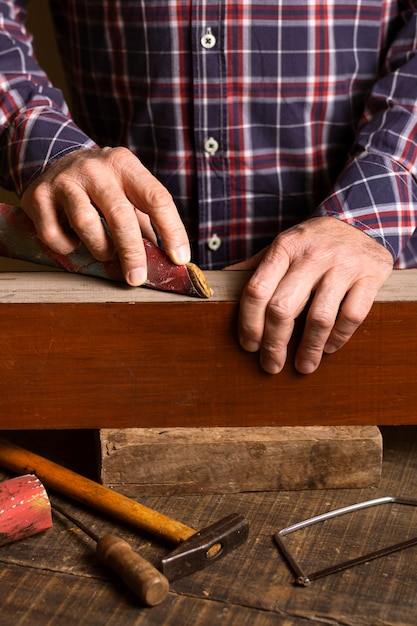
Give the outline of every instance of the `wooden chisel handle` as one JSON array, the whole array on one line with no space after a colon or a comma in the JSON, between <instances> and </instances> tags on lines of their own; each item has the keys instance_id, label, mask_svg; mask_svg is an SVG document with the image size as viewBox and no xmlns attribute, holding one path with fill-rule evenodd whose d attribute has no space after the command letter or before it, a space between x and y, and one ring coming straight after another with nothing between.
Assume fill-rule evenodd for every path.
<instances>
[{"instance_id":1,"label":"wooden chisel handle","mask_svg":"<svg viewBox=\"0 0 417 626\"><path fill-rule=\"evenodd\" d=\"M59 465L47 459L0 438L0 465L18 474L33 473L41 480L45 487L49 488L120 520L160 538L178 544L196 534L195 530L181 523L104 486Z\"/></svg>"}]
</instances>

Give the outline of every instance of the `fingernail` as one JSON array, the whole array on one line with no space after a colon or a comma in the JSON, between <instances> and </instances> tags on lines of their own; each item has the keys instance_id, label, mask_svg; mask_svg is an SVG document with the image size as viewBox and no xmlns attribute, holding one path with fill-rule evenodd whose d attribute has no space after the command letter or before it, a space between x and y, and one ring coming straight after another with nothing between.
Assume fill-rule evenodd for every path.
<instances>
[{"instance_id":1,"label":"fingernail","mask_svg":"<svg viewBox=\"0 0 417 626\"><path fill-rule=\"evenodd\" d=\"M139 267L132 270L128 272L127 282L132 286L140 286L146 281L147 275L146 269L142 268Z\"/></svg>"},{"instance_id":2,"label":"fingernail","mask_svg":"<svg viewBox=\"0 0 417 626\"><path fill-rule=\"evenodd\" d=\"M247 340L242 338L240 338L240 344L243 349L248 352L256 352L258 351L260 347L259 343L251 340Z\"/></svg>"},{"instance_id":3,"label":"fingernail","mask_svg":"<svg viewBox=\"0 0 417 626\"><path fill-rule=\"evenodd\" d=\"M263 369L268 373L272 374L276 374L279 373L281 368L279 366L275 361L269 358L261 357L260 361L262 369Z\"/></svg>"},{"instance_id":4,"label":"fingernail","mask_svg":"<svg viewBox=\"0 0 417 626\"><path fill-rule=\"evenodd\" d=\"M175 255L176 260L177 264L182 265L186 264L190 262L190 250L188 246L181 246L176 250Z\"/></svg>"},{"instance_id":5,"label":"fingernail","mask_svg":"<svg viewBox=\"0 0 417 626\"><path fill-rule=\"evenodd\" d=\"M337 347L333 344L329 343L326 343L324 347L324 352L328 354L331 354L337 351Z\"/></svg>"},{"instance_id":6,"label":"fingernail","mask_svg":"<svg viewBox=\"0 0 417 626\"><path fill-rule=\"evenodd\" d=\"M307 360L296 361L296 369L301 373L305 374L309 374L315 371L316 367L315 363L311 361Z\"/></svg>"}]
</instances>

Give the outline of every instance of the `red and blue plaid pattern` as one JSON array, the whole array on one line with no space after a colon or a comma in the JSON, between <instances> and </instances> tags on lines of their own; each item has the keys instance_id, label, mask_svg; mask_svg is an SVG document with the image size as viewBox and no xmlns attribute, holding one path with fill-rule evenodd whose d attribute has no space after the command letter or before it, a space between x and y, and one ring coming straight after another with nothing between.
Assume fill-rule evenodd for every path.
<instances>
[{"instance_id":1,"label":"red and blue plaid pattern","mask_svg":"<svg viewBox=\"0 0 417 626\"><path fill-rule=\"evenodd\" d=\"M331 215L360 228L390 249L397 267L417 266L416 222L417 88L417 1L407 0L248 0L50 0L51 9L73 99L71 119L59 92L53 89L33 58L30 38L23 27L26 1L0 0L0 170L2 184L22 192L31 177L60 155L93 144L129 147L173 194L194 245L194 258L203 268L217 268L247 258L270 242L280 231L313 215Z\"/></svg>"}]
</instances>

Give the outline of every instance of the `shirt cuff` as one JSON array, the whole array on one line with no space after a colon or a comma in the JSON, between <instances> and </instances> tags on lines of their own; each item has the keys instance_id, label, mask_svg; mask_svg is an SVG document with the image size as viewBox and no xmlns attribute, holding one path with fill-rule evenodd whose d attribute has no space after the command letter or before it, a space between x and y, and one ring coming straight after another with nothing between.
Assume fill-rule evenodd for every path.
<instances>
[{"instance_id":1,"label":"shirt cuff","mask_svg":"<svg viewBox=\"0 0 417 626\"><path fill-rule=\"evenodd\" d=\"M8 150L1 155L3 171L8 171L8 179L4 182L5 186L14 189L19 196L21 195L34 177L42 173L49 164L63 156L80 149L97 147L96 143L83 132L72 120L59 110L45 107L37 107L32 110L26 111L9 130ZM4 159L8 160L8 167L4 168Z\"/></svg>"},{"instance_id":2,"label":"shirt cuff","mask_svg":"<svg viewBox=\"0 0 417 626\"><path fill-rule=\"evenodd\" d=\"M350 161L338 179L332 191L316 210L312 216L331 216L342 220L358 228L378 241L389 250L395 263L400 264L401 255L407 246L417 226L417 185L412 175L398 163L383 155L367 152L361 152Z\"/></svg>"}]
</instances>

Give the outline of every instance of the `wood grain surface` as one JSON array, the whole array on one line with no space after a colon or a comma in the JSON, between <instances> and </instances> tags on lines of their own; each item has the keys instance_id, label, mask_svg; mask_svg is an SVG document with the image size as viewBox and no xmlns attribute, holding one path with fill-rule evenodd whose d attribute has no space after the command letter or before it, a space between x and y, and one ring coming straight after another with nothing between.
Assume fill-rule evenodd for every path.
<instances>
[{"instance_id":1,"label":"wood grain surface","mask_svg":"<svg viewBox=\"0 0 417 626\"><path fill-rule=\"evenodd\" d=\"M70 523L55 519L53 528L40 535L2 547L0 553L0 585L1 623L33 626L85 624L92 626L118 626L125 623L133 626L211 626L216 623L225 626L306 626L324 624L336 626L415 626L417 610L417 551L415 547L314 582L307 588L294 587L292 575L276 549L272 537L273 533L291 524L320 513L372 498L389 495L414 496L417 490L417 427L382 428L385 449L382 480L378 488L280 492L190 496L144 497L138 492L137 499L196 528L201 528L235 511L248 516L251 531L248 541L231 554L202 571L172 583L168 600L158 607L146 609L96 561L93 543ZM417 509L405 507L374 507L358 515L346 516L301 532L290 534L292 549L306 568L316 568L416 535ZM156 564L167 553L167 548L105 518L67 502L65 506L100 534L108 531L120 533L143 556ZM72 450L74 464L79 461L75 442L64 449L66 459ZM59 450L51 433L49 442L56 456ZM48 445L42 441L43 453ZM81 431L78 436L81 447L82 437Z\"/></svg>"},{"instance_id":2,"label":"wood grain surface","mask_svg":"<svg viewBox=\"0 0 417 626\"><path fill-rule=\"evenodd\" d=\"M230 427L158 429L103 429L99 431L101 456L99 462L102 481L105 485L150 495L229 493L247 491L368 487L378 485L381 475L382 453L382 438L376 426L332 426L326 427Z\"/></svg>"},{"instance_id":3,"label":"wood grain surface","mask_svg":"<svg viewBox=\"0 0 417 626\"><path fill-rule=\"evenodd\" d=\"M2 329L2 376L0 382L0 429L75 428L254 426L411 424L416 422L417 387L415 383L417 335L414 331L417 308L415 297L416 270L396 272L380 294L368 318L345 347L335 354L325 356L318 371L308 376L299 375L293 368L294 353L302 328L301 317L289 350L288 363L281 374L274 377L261 371L256 354L245 353L238 345L236 330L239 294L248 276L241 272L216 272L207 274L217 296L207 301L165 295L146 289L132 289L78 276L53 273L2 274L0 281L0 322Z\"/></svg>"}]
</instances>

